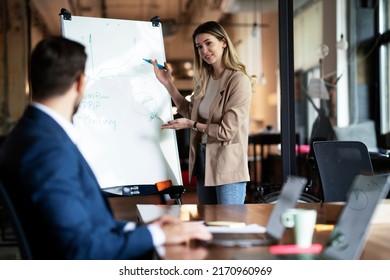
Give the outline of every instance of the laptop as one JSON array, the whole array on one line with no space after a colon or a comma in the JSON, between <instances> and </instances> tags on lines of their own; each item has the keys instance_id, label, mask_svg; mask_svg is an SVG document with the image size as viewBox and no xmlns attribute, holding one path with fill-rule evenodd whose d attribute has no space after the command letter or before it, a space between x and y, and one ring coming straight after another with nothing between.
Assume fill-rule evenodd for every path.
<instances>
[{"instance_id":1,"label":"laptop","mask_svg":"<svg viewBox=\"0 0 390 280\"><path fill-rule=\"evenodd\" d=\"M319 256L321 259L338 259L353 260L359 258L365 246L372 217L378 204L385 198L390 188L390 178L389 174L380 174L378 175L358 175L354 180L351 187L346 204L343 209L326 246Z\"/></svg>"},{"instance_id":2,"label":"laptop","mask_svg":"<svg viewBox=\"0 0 390 280\"><path fill-rule=\"evenodd\" d=\"M265 232L261 233L213 233L213 239L204 244L211 245L233 247L237 246L242 247L260 246L274 244L280 240L284 234L285 228L281 223L280 218L281 214L290 208L294 208L307 182L306 178L295 176L289 176L283 185L277 201L275 204L265 229Z\"/></svg>"},{"instance_id":3,"label":"laptop","mask_svg":"<svg viewBox=\"0 0 390 280\"><path fill-rule=\"evenodd\" d=\"M359 259L366 243L371 220L377 206L386 196L390 189L390 174L380 174L376 175L360 175L356 176L349 191L346 203L341 212L337 222L331 234L327 243L319 254L289 254L283 255L261 254L247 254L238 256L238 259L259 259L259 258L292 260L296 259L307 260L352 260Z\"/></svg>"}]
</instances>

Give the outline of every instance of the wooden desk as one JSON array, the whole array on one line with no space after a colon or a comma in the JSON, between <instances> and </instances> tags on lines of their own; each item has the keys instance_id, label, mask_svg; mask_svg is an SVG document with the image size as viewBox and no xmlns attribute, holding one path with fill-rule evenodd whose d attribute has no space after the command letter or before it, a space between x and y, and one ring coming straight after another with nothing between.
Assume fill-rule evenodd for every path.
<instances>
[{"instance_id":1,"label":"wooden desk","mask_svg":"<svg viewBox=\"0 0 390 280\"><path fill-rule=\"evenodd\" d=\"M158 217L162 214L170 214L180 218L182 221L193 221L202 220L206 221L227 220L244 222L248 224L255 223L265 227L274 204L220 205L198 205L186 204L184 205L137 205L138 216L141 222L148 222ZM262 246L247 248L233 248L212 246L208 247L198 246L195 241L193 244L185 245L165 246L166 254L166 259L207 259L211 260L224 259L269 259L273 257L268 254L268 246ZM388 215L390 211L390 200L386 200L383 204L378 206L378 209L374 216L366 245L360 259L390 259L390 216ZM298 205L299 208L316 209L318 214L316 230L313 239L314 243L325 244L332 229L332 225L336 222L344 204L338 203L303 203ZM287 229L285 234L280 243L290 244L292 240L291 229ZM321 226L325 224L329 226Z\"/></svg>"}]
</instances>

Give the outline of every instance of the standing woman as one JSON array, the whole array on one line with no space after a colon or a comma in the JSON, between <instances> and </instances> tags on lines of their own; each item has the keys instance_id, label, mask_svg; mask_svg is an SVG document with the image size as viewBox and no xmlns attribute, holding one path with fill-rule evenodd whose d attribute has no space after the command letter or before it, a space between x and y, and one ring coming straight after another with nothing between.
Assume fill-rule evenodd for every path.
<instances>
[{"instance_id":1,"label":"standing woman","mask_svg":"<svg viewBox=\"0 0 390 280\"><path fill-rule=\"evenodd\" d=\"M189 169L190 179L194 174L197 178L197 195L199 204L243 204L246 196L246 183L249 179L249 175L247 158L248 144L249 109L252 91L250 78L244 65L240 62L235 49L228 35L222 26L216 22L210 21L199 25L192 35L194 50L194 92L189 103L174 86L170 71L157 68L156 61L152 61L157 78L166 88L178 108L178 113L184 117L170 121L161 128L177 129L191 128L189 163Z\"/></svg>"}]
</instances>

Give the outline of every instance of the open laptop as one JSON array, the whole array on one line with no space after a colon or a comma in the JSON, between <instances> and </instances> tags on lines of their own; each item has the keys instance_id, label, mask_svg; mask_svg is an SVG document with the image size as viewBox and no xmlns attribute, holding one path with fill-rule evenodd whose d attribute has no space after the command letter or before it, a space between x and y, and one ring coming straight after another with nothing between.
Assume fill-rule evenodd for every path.
<instances>
[{"instance_id":1,"label":"open laptop","mask_svg":"<svg viewBox=\"0 0 390 280\"><path fill-rule=\"evenodd\" d=\"M281 223L280 218L281 214L290 208L294 208L307 182L306 178L294 176L289 176L283 186L277 201L273 209L265 229L265 233L213 233L213 239L207 242L206 245L227 246L231 247L235 246L244 247L267 245L277 243L282 237L286 228Z\"/></svg>"},{"instance_id":2,"label":"open laptop","mask_svg":"<svg viewBox=\"0 0 390 280\"><path fill-rule=\"evenodd\" d=\"M327 244L324 249L318 257L322 259L340 259L351 260L359 258L364 248L366 242L371 220L377 206L386 196L390 188L390 174L381 174L377 175L358 175L354 180L351 187L346 204L343 209Z\"/></svg>"},{"instance_id":3,"label":"open laptop","mask_svg":"<svg viewBox=\"0 0 390 280\"><path fill-rule=\"evenodd\" d=\"M331 234L327 243L319 254L289 254L283 255L261 254L244 254L236 257L239 259L280 259L291 260L295 259L318 260L334 259L339 260L352 260L359 259L366 243L368 233L373 215L377 206L386 196L390 189L390 174L380 174L378 175L360 175L356 176L349 191L347 201L341 212L337 222Z\"/></svg>"}]
</instances>

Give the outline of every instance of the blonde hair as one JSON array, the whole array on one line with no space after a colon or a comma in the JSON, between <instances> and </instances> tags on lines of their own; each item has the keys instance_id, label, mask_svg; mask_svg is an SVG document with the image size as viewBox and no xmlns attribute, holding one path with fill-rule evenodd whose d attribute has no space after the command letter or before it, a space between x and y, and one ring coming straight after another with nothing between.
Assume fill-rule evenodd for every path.
<instances>
[{"instance_id":1,"label":"blonde hair","mask_svg":"<svg viewBox=\"0 0 390 280\"><path fill-rule=\"evenodd\" d=\"M227 69L241 71L246 75L252 80L252 77L248 73L244 64L240 62L237 52L232 43L227 33L223 27L218 23L214 21L208 21L198 26L193 33L192 38L193 42L194 54L194 75L193 80L194 86L195 98L202 98L205 93L205 88L207 83L207 79L212 71L212 66L203 61L198 52L195 41L197 35L207 33L215 37L220 41L225 41L227 46L224 49L222 57L222 60Z\"/></svg>"}]
</instances>

